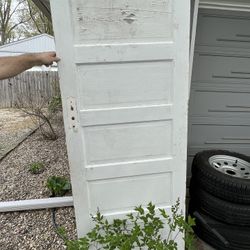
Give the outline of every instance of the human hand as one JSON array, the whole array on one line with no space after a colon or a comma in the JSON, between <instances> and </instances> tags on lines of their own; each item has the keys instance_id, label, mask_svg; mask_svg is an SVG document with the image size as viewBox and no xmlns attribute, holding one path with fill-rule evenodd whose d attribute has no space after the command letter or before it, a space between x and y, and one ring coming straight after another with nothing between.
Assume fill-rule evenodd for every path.
<instances>
[{"instance_id":1,"label":"human hand","mask_svg":"<svg viewBox=\"0 0 250 250\"><path fill-rule=\"evenodd\" d=\"M41 53L36 53L34 54L35 58L35 62L36 66L40 66L44 65L49 66L53 64L53 62L57 62L61 59L56 56L56 52L43 52Z\"/></svg>"}]
</instances>

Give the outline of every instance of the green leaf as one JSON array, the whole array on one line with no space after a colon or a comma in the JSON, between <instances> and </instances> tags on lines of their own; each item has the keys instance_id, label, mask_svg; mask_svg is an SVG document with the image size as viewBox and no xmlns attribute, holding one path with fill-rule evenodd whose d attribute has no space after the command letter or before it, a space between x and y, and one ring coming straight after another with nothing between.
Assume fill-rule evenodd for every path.
<instances>
[{"instance_id":1,"label":"green leaf","mask_svg":"<svg viewBox=\"0 0 250 250\"><path fill-rule=\"evenodd\" d=\"M136 207L135 210L135 211L139 212L139 214L143 215L144 213L144 208L143 210L142 206L138 206L140 207Z\"/></svg>"},{"instance_id":2,"label":"green leaf","mask_svg":"<svg viewBox=\"0 0 250 250\"><path fill-rule=\"evenodd\" d=\"M188 216L187 222L181 212L179 212L180 201L179 200L171 207L172 215L168 215L164 209L159 209L161 217L156 216L156 207L150 202L147 206L147 210L144 210L141 205L135 208L136 214L130 213L126 215L126 219L114 219L113 222L109 222L98 210L95 216L91 215L95 226L84 238L74 241L70 241L65 238L65 243L69 250L88 249L91 247L95 246L99 249L118 250L145 249L160 250L177 250L177 243L174 236L172 237L162 239L162 233L165 229L164 226L167 222L170 232L170 237L173 232L183 232L183 236L188 250L193 250L192 245L193 247L194 236L192 227L195 223L194 219Z\"/></svg>"},{"instance_id":3,"label":"green leaf","mask_svg":"<svg viewBox=\"0 0 250 250\"><path fill-rule=\"evenodd\" d=\"M53 197L54 196L63 196L67 191L71 190L71 185L67 178L59 176L52 176L48 178L46 184L47 188L51 191Z\"/></svg>"}]
</instances>

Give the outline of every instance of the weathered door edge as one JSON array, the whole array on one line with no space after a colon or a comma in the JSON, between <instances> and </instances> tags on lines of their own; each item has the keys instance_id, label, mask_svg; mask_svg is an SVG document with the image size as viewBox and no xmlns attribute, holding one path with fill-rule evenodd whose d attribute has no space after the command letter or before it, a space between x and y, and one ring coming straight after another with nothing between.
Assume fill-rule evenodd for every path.
<instances>
[{"instance_id":1,"label":"weathered door edge","mask_svg":"<svg viewBox=\"0 0 250 250\"><path fill-rule=\"evenodd\" d=\"M59 56L63 54L67 57L67 60L62 60L58 65L58 69L60 82L60 86L64 85L64 88L61 88L61 92L62 96L68 96L72 100L78 96L77 89L70 85L76 82L76 75L77 75L75 66L73 50L73 36L69 35L65 35L65 32L60 32L59 27L63 29L68 32L73 32L72 30L70 12L70 1L66 0L52 0L51 5L53 26L59 28L54 30L56 43L59 39L61 41L56 45L57 53ZM73 157L69 157L69 162L70 166L75 165L73 166L81 165L81 162L84 162L85 154L84 156L82 145L78 145L78 135L76 132L77 128L73 129L71 121L68 119L71 117L69 113L70 107L67 107L70 103L68 99L62 98L62 102L64 114L64 125L66 132L66 140L68 155L72 155L71 151L74 151L74 154L78 154L80 156L77 159ZM72 188L73 197L82 197L88 205L87 185L86 187L83 181L85 173L84 168L70 168L70 173ZM82 217L85 216L83 221L88 221L89 217L86 211L82 211ZM74 199L74 206L82 206L79 203L79 199ZM75 213L76 221L79 221L80 214ZM61 27L61 20L62 16L64 20L64 27ZM78 237L82 237L82 232L78 229ZM79 123L77 117L74 117L75 122ZM78 103L75 104L79 107Z\"/></svg>"}]
</instances>

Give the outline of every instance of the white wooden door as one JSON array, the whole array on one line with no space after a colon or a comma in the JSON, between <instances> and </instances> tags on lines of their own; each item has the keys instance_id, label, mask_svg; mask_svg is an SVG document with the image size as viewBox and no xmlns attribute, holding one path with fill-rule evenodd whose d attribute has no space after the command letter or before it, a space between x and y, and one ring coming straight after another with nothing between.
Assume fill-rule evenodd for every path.
<instances>
[{"instance_id":1,"label":"white wooden door","mask_svg":"<svg viewBox=\"0 0 250 250\"><path fill-rule=\"evenodd\" d=\"M109 218L118 217L130 212L137 205L141 204L145 205L151 201L159 207L169 209L179 196L184 211L186 180L187 121L189 53L189 20L190 16L189 1L156 0L51 0L51 6L58 54L61 58L59 71L64 110L64 118L73 189L74 202L79 237L83 235L91 228L90 213L95 213L98 209Z\"/></svg>"}]
</instances>

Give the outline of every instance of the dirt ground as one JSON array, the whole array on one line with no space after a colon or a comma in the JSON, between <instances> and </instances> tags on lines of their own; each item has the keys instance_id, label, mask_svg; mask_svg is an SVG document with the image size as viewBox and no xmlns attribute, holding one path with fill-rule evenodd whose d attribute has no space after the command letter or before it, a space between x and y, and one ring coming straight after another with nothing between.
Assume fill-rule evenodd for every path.
<instances>
[{"instance_id":1,"label":"dirt ground","mask_svg":"<svg viewBox=\"0 0 250 250\"><path fill-rule=\"evenodd\" d=\"M33 123L31 118L19 110L15 109L0 109L0 158L1 158L3 154L11 148L28 133L34 129L35 128L35 124Z\"/></svg>"}]
</instances>

